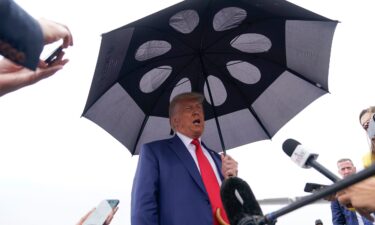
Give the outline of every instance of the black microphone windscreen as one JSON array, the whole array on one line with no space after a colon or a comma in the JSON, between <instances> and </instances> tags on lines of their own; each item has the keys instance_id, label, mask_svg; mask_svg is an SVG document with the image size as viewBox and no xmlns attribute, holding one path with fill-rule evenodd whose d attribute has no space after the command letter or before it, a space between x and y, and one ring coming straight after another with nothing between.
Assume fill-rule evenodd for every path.
<instances>
[{"instance_id":1,"label":"black microphone windscreen","mask_svg":"<svg viewBox=\"0 0 375 225\"><path fill-rule=\"evenodd\" d=\"M250 187L246 182L241 179L237 177L230 177L223 182L221 186L221 191L220 191L223 204L229 219L231 225L237 225L240 221L246 217L259 216L263 216L262 211Z\"/></svg>"},{"instance_id":2,"label":"black microphone windscreen","mask_svg":"<svg viewBox=\"0 0 375 225\"><path fill-rule=\"evenodd\" d=\"M294 151L298 145L299 145L301 144L297 141L293 139L288 139L285 141L284 142L282 146L283 151L289 156L291 156Z\"/></svg>"}]
</instances>

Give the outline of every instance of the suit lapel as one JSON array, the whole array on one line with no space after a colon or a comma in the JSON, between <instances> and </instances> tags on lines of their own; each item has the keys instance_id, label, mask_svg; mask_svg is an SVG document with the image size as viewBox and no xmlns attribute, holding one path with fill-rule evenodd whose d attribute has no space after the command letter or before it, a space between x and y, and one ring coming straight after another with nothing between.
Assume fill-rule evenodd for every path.
<instances>
[{"instance_id":1,"label":"suit lapel","mask_svg":"<svg viewBox=\"0 0 375 225\"><path fill-rule=\"evenodd\" d=\"M177 155L193 179L200 188L200 189L206 193L206 191L201 177L197 167L194 161L194 160L188 151L186 147L177 135L174 136L174 137L170 139L169 146Z\"/></svg>"}]
</instances>

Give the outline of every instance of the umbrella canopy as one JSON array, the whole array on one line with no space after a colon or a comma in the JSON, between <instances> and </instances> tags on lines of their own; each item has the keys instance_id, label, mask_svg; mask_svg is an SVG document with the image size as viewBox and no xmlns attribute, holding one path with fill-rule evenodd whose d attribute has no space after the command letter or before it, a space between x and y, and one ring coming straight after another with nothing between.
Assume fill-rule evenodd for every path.
<instances>
[{"instance_id":1,"label":"umbrella canopy","mask_svg":"<svg viewBox=\"0 0 375 225\"><path fill-rule=\"evenodd\" d=\"M138 154L141 144L168 137L171 133L168 116L168 108L171 98L180 93L192 91L203 93L205 97L204 105L206 125L204 134L202 138L206 145L218 152L260 140L270 139L281 127L313 101L328 92L328 75L331 46L333 35L337 22L319 15L283 0L187 0L107 33L103 34L97 65L83 115L103 128L129 149L132 154Z\"/></svg>"}]
</instances>

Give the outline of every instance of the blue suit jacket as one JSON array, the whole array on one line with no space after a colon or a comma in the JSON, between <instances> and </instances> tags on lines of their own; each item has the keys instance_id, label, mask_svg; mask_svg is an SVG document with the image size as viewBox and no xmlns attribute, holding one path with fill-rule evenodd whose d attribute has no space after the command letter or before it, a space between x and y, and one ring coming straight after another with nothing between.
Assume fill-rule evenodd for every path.
<instances>
[{"instance_id":1,"label":"blue suit jacket","mask_svg":"<svg viewBox=\"0 0 375 225\"><path fill-rule=\"evenodd\" d=\"M206 191L198 169L192 157L179 137L175 135L173 138L154 142L143 145L139 158L138 165L133 184L131 210L131 225L213 225L213 220L212 211L208 196ZM219 171L221 171L221 160L219 155L212 150L208 150L213 158Z\"/></svg>"},{"instance_id":2,"label":"blue suit jacket","mask_svg":"<svg viewBox=\"0 0 375 225\"><path fill-rule=\"evenodd\" d=\"M44 44L42 31L38 22L28 14L12 0L0 0L0 54L12 61L33 70L35 70L38 64L40 55L43 49Z\"/></svg>"},{"instance_id":3,"label":"blue suit jacket","mask_svg":"<svg viewBox=\"0 0 375 225\"><path fill-rule=\"evenodd\" d=\"M355 212L347 209L347 208L343 206L336 200L331 202L332 219L333 225L359 225L358 220ZM362 219L364 223L364 225L372 225L371 221L367 220L366 218L362 217Z\"/></svg>"}]
</instances>

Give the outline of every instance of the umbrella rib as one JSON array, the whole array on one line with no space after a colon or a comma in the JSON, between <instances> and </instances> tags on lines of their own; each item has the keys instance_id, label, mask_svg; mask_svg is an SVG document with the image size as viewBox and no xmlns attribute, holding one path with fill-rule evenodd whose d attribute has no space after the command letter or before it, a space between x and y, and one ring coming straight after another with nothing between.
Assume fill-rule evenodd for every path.
<instances>
[{"instance_id":1,"label":"umbrella rib","mask_svg":"<svg viewBox=\"0 0 375 225\"><path fill-rule=\"evenodd\" d=\"M213 47L218 42L224 38L229 36L233 36L233 33L236 33L238 29L241 29L241 27L247 27L245 26L251 27L253 23L254 24L257 24L261 22L272 21L280 21L285 23L287 21L292 20L296 20L311 21L330 22L338 22L328 19L326 20L312 19L307 20L302 18L297 17L293 18L291 17L287 19L280 17L267 17L269 18L260 19L256 20L246 21L238 26L237 29L227 30L227 32L224 32L222 36L219 37L206 47L205 49L209 49ZM240 37L238 35L232 40L234 40ZM218 35L221 32L217 32Z\"/></svg>"},{"instance_id":2,"label":"umbrella rib","mask_svg":"<svg viewBox=\"0 0 375 225\"><path fill-rule=\"evenodd\" d=\"M278 66L286 71L290 72L293 75L303 80L320 89L321 89L326 92L329 93L329 90L324 88L324 87L308 78L302 75L296 71L289 68L284 65L282 65L273 60L269 59L266 59L263 57L256 56L256 54L248 54L247 57L251 57L263 60ZM217 51L217 52L212 51L207 54L218 54L227 55L231 54L232 55L236 55L243 56L242 53L226 52L221 52ZM218 65L211 61L211 63L212 63L218 66Z\"/></svg>"},{"instance_id":3,"label":"umbrella rib","mask_svg":"<svg viewBox=\"0 0 375 225\"><path fill-rule=\"evenodd\" d=\"M199 57L202 66L202 70L204 77L205 80L207 85L207 89L209 94L210 100L212 107L212 108L214 115L215 122L218 130L220 142L223 150L224 155L226 155L226 149L223 138L221 130L220 123L219 124L217 113L214 105L214 101L213 101L211 89L208 81L207 76L208 75L203 61L202 56Z\"/></svg>"},{"instance_id":4,"label":"umbrella rib","mask_svg":"<svg viewBox=\"0 0 375 225\"><path fill-rule=\"evenodd\" d=\"M145 113L145 119L143 121L140 129L137 136L133 149L131 150L131 154L134 155L136 151L138 143L139 143L140 137L143 132L144 129L149 118L150 113ZM168 89L169 91L170 86L167 86L161 91L159 96L162 96ZM183 69L185 68L189 66L193 60L192 58L190 61L186 63L185 67L181 68L181 71L185 70ZM153 109L154 109L157 104L158 106L158 102L155 102L153 106L150 108ZM180 72L176 72L176 75L173 77L178 77L176 76L180 74ZM161 99L159 98L158 98L156 99ZM153 110L149 110L151 111Z\"/></svg>"},{"instance_id":5,"label":"umbrella rib","mask_svg":"<svg viewBox=\"0 0 375 225\"><path fill-rule=\"evenodd\" d=\"M202 71L206 82L210 100L214 116L215 121L218 131L221 147L222 147L224 155L226 155L226 149L223 137L221 130L220 123L219 124L217 113L214 105L214 101L213 101L211 89L207 78L208 74L203 61L202 54L205 50L203 48L204 38L207 31L207 27L209 26L202 26L206 29L202 29L200 45L199 47L200 47L199 59L202 66ZM209 22L207 18L208 17L207 13L203 13L205 16L202 20L206 22L207 23ZM207 5L206 9L204 10L208 11L210 7L209 8L210 4L213 4L213 1L211 0Z\"/></svg>"},{"instance_id":6,"label":"umbrella rib","mask_svg":"<svg viewBox=\"0 0 375 225\"><path fill-rule=\"evenodd\" d=\"M158 29L154 27L150 26L143 25L141 26L136 26L136 28L147 29L151 30L152 31L158 32L158 33L162 34L164 40L168 40L168 42L173 43L175 41L179 43L181 45L183 45L190 49L194 50L196 49L192 47L194 46L188 45L188 42L185 42L183 41L175 35L171 34L173 33L168 33L169 31L168 32L161 29ZM165 35L168 34L168 36ZM172 40L174 41L171 41Z\"/></svg>"},{"instance_id":7,"label":"umbrella rib","mask_svg":"<svg viewBox=\"0 0 375 225\"><path fill-rule=\"evenodd\" d=\"M153 59L147 60L147 63L143 63L140 65L136 67L132 68L132 70L129 70L125 73L129 74L134 73L132 72L137 71L142 68L150 64L156 64L160 62L167 61L170 59L175 59L187 57L193 57L195 56L191 53L189 54L184 54L165 57L162 58L158 57L157 57ZM123 81L127 79L125 78L133 78L130 76L126 76L121 79ZM157 66L153 67L156 68L157 68Z\"/></svg>"},{"instance_id":8,"label":"umbrella rib","mask_svg":"<svg viewBox=\"0 0 375 225\"><path fill-rule=\"evenodd\" d=\"M142 123L141 128L138 133L137 136L133 149L131 150L131 154L134 155L136 151L137 147L141 134L142 134L145 127L147 120L148 122L149 116L147 115L146 114L145 118Z\"/></svg>"},{"instance_id":9,"label":"umbrella rib","mask_svg":"<svg viewBox=\"0 0 375 225\"><path fill-rule=\"evenodd\" d=\"M271 139L271 135L270 134L257 115L257 114L254 110L251 105L248 105L248 109L252 114L256 120L262 128L264 132L265 132L269 139ZM236 83L235 81L234 83L234 78L228 76L224 76L226 77L222 77L225 79L233 85L239 88L236 89L243 97L245 99L247 98L246 94L242 91L241 90ZM207 59L205 59L214 65L215 65L218 70L221 70L221 66L212 61L207 57ZM224 72L223 70L223 74L226 74L225 70ZM211 102L213 102L212 100L211 98ZM208 82L207 83L208 85Z\"/></svg>"}]
</instances>

